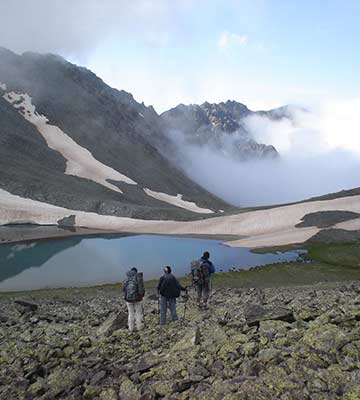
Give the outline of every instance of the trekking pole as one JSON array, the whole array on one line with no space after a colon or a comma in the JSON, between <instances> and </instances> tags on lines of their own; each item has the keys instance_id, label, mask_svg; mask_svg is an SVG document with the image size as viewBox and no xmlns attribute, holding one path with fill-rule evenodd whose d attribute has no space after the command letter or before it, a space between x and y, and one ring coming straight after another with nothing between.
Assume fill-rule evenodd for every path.
<instances>
[{"instance_id":1,"label":"trekking pole","mask_svg":"<svg viewBox=\"0 0 360 400\"><path fill-rule=\"evenodd\" d=\"M160 293L158 292L157 300L158 310L158 314L160 314Z\"/></svg>"},{"instance_id":2,"label":"trekking pole","mask_svg":"<svg viewBox=\"0 0 360 400\"><path fill-rule=\"evenodd\" d=\"M142 321L145 328L146 328L145 313L145 308L143 303L143 301L141 305L142 307Z\"/></svg>"},{"instance_id":3,"label":"trekking pole","mask_svg":"<svg viewBox=\"0 0 360 400\"><path fill-rule=\"evenodd\" d=\"M184 309L183 317L182 319L184 323L185 320L186 312L187 308L187 304L189 296L186 290L186 295L184 297Z\"/></svg>"},{"instance_id":4,"label":"trekking pole","mask_svg":"<svg viewBox=\"0 0 360 400\"><path fill-rule=\"evenodd\" d=\"M212 294L212 277L210 274L209 285L209 293L208 304L210 304L210 302Z\"/></svg>"}]
</instances>

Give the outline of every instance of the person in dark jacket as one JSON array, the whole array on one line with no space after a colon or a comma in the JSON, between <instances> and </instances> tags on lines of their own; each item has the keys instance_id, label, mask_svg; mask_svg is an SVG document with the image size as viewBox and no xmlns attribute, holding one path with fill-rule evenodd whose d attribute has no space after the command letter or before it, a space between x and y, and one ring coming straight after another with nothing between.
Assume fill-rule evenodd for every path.
<instances>
[{"instance_id":1,"label":"person in dark jacket","mask_svg":"<svg viewBox=\"0 0 360 400\"><path fill-rule=\"evenodd\" d=\"M164 275L160 279L157 288L158 292L160 296L160 324L164 325L166 322L167 307L169 307L171 315L172 321L178 320L178 317L176 309L176 300L179 296L181 291L187 291L187 289L180 284L173 274L170 266L166 266L164 269Z\"/></svg>"}]
</instances>

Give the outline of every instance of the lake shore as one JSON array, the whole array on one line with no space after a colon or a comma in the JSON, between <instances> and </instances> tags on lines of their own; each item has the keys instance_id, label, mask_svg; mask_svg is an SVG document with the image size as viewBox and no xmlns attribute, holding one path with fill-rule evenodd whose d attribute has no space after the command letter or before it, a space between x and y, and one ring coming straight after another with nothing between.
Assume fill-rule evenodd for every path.
<instances>
[{"instance_id":1,"label":"lake shore","mask_svg":"<svg viewBox=\"0 0 360 400\"><path fill-rule=\"evenodd\" d=\"M76 227L60 227L57 225L18 225L14 224L10 225L0 226L0 244L30 242L36 240L42 240L61 239L69 237L83 237L81 238L98 237L108 238L115 237L122 237L140 235L136 232L121 232L110 230L104 230ZM239 240L245 238L239 235L213 234L158 234L154 233L151 235L164 236L170 236L217 240L225 242L235 240Z\"/></svg>"},{"instance_id":2,"label":"lake shore","mask_svg":"<svg viewBox=\"0 0 360 400\"><path fill-rule=\"evenodd\" d=\"M213 277L212 282L213 288L221 288L225 287L237 289L256 288L293 287L310 285L327 285L340 282L349 282L360 280L360 248L357 243L345 243L327 244L317 243L300 246L308 252L300 257L304 261L284 262L255 267L245 270L233 270L226 272L217 272ZM78 287L28 290L24 291L8 291L0 292L0 298L4 297L29 296L39 298L62 296L70 296L85 293L95 294L99 292L119 292L121 283ZM290 246L282 248L265 249L259 252L283 251L294 250L299 247ZM156 287L157 279L145 281L146 288L151 289ZM180 277L180 281L185 285L190 285L189 277Z\"/></svg>"}]
</instances>

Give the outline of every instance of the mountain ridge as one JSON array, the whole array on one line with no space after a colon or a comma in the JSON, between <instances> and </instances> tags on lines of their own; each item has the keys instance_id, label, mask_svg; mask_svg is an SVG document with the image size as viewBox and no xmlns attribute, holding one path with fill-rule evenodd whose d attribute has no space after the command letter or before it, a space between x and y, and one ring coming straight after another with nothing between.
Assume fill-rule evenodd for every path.
<instances>
[{"instance_id":1,"label":"mountain ridge","mask_svg":"<svg viewBox=\"0 0 360 400\"><path fill-rule=\"evenodd\" d=\"M232 100L227 100L226 102L214 103L205 102L201 104L193 104L187 105L181 104L161 114L170 137L181 135L186 144L198 146L198 147L209 146L214 151L228 158L232 158L238 161L243 161L251 159L278 158L279 154L274 146L270 144L259 143L253 138L251 133L246 124L246 118L253 116L257 116L266 117L272 119L290 118L287 106L267 111L252 111L245 104Z\"/></svg>"},{"instance_id":2,"label":"mountain ridge","mask_svg":"<svg viewBox=\"0 0 360 400\"><path fill-rule=\"evenodd\" d=\"M93 73L85 68L76 66L57 56L26 53L20 56L7 50L0 50L0 89L2 124L0 128L0 137L4 154L1 158L0 187L18 195L74 209L137 218L163 218L186 219L203 217L187 209L181 208L147 195L144 188L175 197L181 194L184 201L193 202L204 208L215 212L220 209L230 209L229 205L190 180L158 150L156 142L161 141L166 146L167 139L162 130L162 122L153 108L136 102L131 94L111 88ZM56 165L40 162L48 159L50 153L54 154L48 146L42 148L42 154L32 158L24 158L24 149L20 147L15 148L12 133L16 125L22 127L18 133L18 140L23 140L29 134L24 131L31 130L33 139L28 153L37 153L36 148L41 140L39 133L40 125L33 124L39 122L44 131L52 127L62 133L68 142L73 141L76 145L90 153L96 161L116 171L123 173L137 185L116 181L111 181L124 193L118 194L82 177L63 174L68 161L58 150L56 158L62 159L62 163ZM38 170L43 179L29 173L29 169ZM10 110L4 99L13 106L11 119L9 115ZM7 155L12 154L11 160Z\"/></svg>"}]
</instances>

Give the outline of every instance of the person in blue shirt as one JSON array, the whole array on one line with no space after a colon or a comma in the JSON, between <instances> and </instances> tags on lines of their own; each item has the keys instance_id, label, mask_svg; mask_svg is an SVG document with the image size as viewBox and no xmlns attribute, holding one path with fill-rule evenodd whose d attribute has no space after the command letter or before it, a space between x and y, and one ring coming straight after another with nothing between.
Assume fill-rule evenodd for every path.
<instances>
[{"instance_id":1,"label":"person in blue shirt","mask_svg":"<svg viewBox=\"0 0 360 400\"><path fill-rule=\"evenodd\" d=\"M211 286L211 275L215 273L215 268L214 264L210 260L210 253L207 251L205 251L200 259L200 263L201 273L200 272L201 279L197 280L194 284L197 292L197 296L196 300L200 308L201 307L206 307L209 298Z\"/></svg>"}]
</instances>

